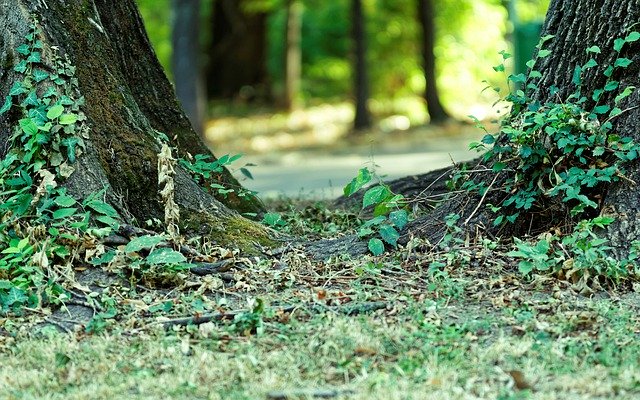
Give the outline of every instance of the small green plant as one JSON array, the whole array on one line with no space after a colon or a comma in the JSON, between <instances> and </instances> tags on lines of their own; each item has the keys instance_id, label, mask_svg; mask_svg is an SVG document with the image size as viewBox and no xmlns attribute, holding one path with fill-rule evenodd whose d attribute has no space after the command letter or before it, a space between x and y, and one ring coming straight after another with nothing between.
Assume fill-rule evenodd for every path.
<instances>
[{"instance_id":1,"label":"small green plant","mask_svg":"<svg viewBox=\"0 0 640 400\"><path fill-rule=\"evenodd\" d=\"M543 49L543 44L554 36L544 36L540 42L537 59L529 62L530 71L527 77L523 74L509 76L508 81L515 87L505 99L512 105L509 117L504 120L500 132L494 135L488 133L480 143L471 143L472 148L487 150L482 158L492 166L489 171L495 175L490 184L487 180L477 181L470 179L460 184L462 171L451 184L466 190L479 193L484 198L489 190L500 190L504 195L500 203L488 205L497 215L493 224L513 223L523 213L542 213L549 207L547 199L557 199L554 203L556 207L564 207L572 218L578 219L596 215L599 207L598 199L603 191L603 184L625 179L624 163L638 158L640 146L630 138L622 137L613 131L612 120L626 111L620 108L621 102L636 89L632 86L621 88L619 82L613 79L615 70L627 68L632 61L622 57L616 59L614 65L606 67L603 74L608 78L604 87L589 94L582 93L582 75L586 71L599 65L593 57L584 65L576 67L573 77L575 91L562 101L542 104L533 98L532 94L540 90L537 83L542 76L535 68L536 61L549 56L551 51ZM616 39L613 51L619 53L625 44L637 41L640 37L640 33L632 32L625 39ZM602 103L603 95L618 91L611 105ZM586 51L594 57L602 51L596 46L592 46ZM550 90L552 96L560 91L553 86ZM504 61L511 56L507 53L501 52ZM500 64L495 70L504 72L504 65Z\"/></svg>"},{"instance_id":2,"label":"small green plant","mask_svg":"<svg viewBox=\"0 0 640 400\"><path fill-rule=\"evenodd\" d=\"M528 275L535 272L558 274L562 272L564 276L570 277L574 280L592 277L603 277L614 282L638 275L638 269L634 263L635 253L625 260L619 260L613 257L610 252L611 248L608 244L608 240L598 236L596 230L602 230L615 220L609 217L597 217L590 220L582 220L575 227L572 233L561 238L551 234L546 234L536 242L529 242L515 238L515 249L507 254L519 260L519 269L522 274Z\"/></svg>"},{"instance_id":3,"label":"small green plant","mask_svg":"<svg viewBox=\"0 0 640 400\"><path fill-rule=\"evenodd\" d=\"M221 175L225 167L230 165L242 157L241 153L233 156L226 154L215 160L212 155L196 154L192 161L184 158L179 159L180 165L190 172L194 180L201 185L205 185L210 190L218 194L225 196L230 193L237 192L240 197L251 195L255 195L255 193L245 189L237 190L233 188L229 188L217 183L212 182L212 179ZM253 176L247 167L253 166L255 164L247 164L239 169L242 174L248 179L253 179Z\"/></svg>"},{"instance_id":4,"label":"small green plant","mask_svg":"<svg viewBox=\"0 0 640 400\"><path fill-rule=\"evenodd\" d=\"M400 194L394 194L382 179L365 167L359 170L358 174L344 189L344 195L350 196L357 192L375 178L378 182L367 189L363 195L362 210L373 206L373 218L365 222L358 231L359 237L370 237L368 247L373 255L381 255L385 249L385 243L395 247L400 236L399 231L405 227L409 219L404 196Z\"/></svg>"},{"instance_id":5,"label":"small green plant","mask_svg":"<svg viewBox=\"0 0 640 400\"><path fill-rule=\"evenodd\" d=\"M262 223L266 225L274 228L278 228L286 226L287 222L285 221L280 213L268 212L270 213L265 213L264 217L263 215Z\"/></svg>"}]
</instances>

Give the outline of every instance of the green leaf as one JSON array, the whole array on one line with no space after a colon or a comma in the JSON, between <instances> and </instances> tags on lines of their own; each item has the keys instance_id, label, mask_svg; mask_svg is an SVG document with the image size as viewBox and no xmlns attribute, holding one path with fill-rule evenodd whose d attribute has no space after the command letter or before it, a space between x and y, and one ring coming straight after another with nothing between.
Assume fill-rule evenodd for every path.
<instances>
[{"instance_id":1,"label":"green leaf","mask_svg":"<svg viewBox=\"0 0 640 400\"><path fill-rule=\"evenodd\" d=\"M365 185L371 181L372 177L370 171L366 167L360 169L357 176L346 186L345 186L343 191L345 196L349 196L355 193Z\"/></svg>"},{"instance_id":2,"label":"green leaf","mask_svg":"<svg viewBox=\"0 0 640 400\"><path fill-rule=\"evenodd\" d=\"M601 52L600 48L599 47L594 45L586 49L587 52L589 53L593 53L600 54Z\"/></svg>"},{"instance_id":3,"label":"green leaf","mask_svg":"<svg viewBox=\"0 0 640 400\"><path fill-rule=\"evenodd\" d=\"M394 211L389 214L389 219L393 224L396 227L401 230L405 227L408 222L408 214L406 210L396 210L398 211Z\"/></svg>"},{"instance_id":4,"label":"green leaf","mask_svg":"<svg viewBox=\"0 0 640 400\"><path fill-rule=\"evenodd\" d=\"M619 82L617 81L611 81L607 83L604 88L605 91L612 91L618 88L619 84Z\"/></svg>"},{"instance_id":5,"label":"green leaf","mask_svg":"<svg viewBox=\"0 0 640 400\"><path fill-rule=\"evenodd\" d=\"M36 51L32 52L31 52L26 61L30 63L40 63L41 61L41 53Z\"/></svg>"},{"instance_id":6,"label":"green leaf","mask_svg":"<svg viewBox=\"0 0 640 400\"><path fill-rule=\"evenodd\" d=\"M616 105L617 104L623 99L627 97L636 89L635 86L627 86L622 92L616 96L615 101Z\"/></svg>"},{"instance_id":7,"label":"green leaf","mask_svg":"<svg viewBox=\"0 0 640 400\"><path fill-rule=\"evenodd\" d=\"M629 34L624 40L629 43L630 42L634 42L640 39L640 33L636 31L630 33Z\"/></svg>"},{"instance_id":8,"label":"green leaf","mask_svg":"<svg viewBox=\"0 0 640 400\"><path fill-rule=\"evenodd\" d=\"M23 44L16 48L16 50L17 52L22 55L29 55L31 51L29 46L27 44Z\"/></svg>"},{"instance_id":9,"label":"green leaf","mask_svg":"<svg viewBox=\"0 0 640 400\"><path fill-rule=\"evenodd\" d=\"M10 90L9 95L12 96L16 96L27 92L27 91L23 86L21 82L15 82L11 89Z\"/></svg>"},{"instance_id":10,"label":"green leaf","mask_svg":"<svg viewBox=\"0 0 640 400\"><path fill-rule=\"evenodd\" d=\"M50 75L46 72L40 69L34 69L33 73L33 77L36 82L40 82L48 78L49 76Z\"/></svg>"},{"instance_id":11,"label":"green leaf","mask_svg":"<svg viewBox=\"0 0 640 400\"><path fill-rule=\"evenodd\" d=\"M247 178L253 180L254 178L252 174L247 168L243 167L241 169L240 167L240 172Z\"/></svg>"},{"instance_id":12,"label":"green leaf","mask_svg":"<svg viewBox=\"0 0 640 400\"><path fill-rule=\"evenodd\" d=\"M120 223L121 222L116 219L105 215L101 215L96 217L96 220L112 228L117 229Z\"/></svg>"},{"instance_id":13,"label":"green leaf","mask_svg":"<svg viewBox=\"0 0 640 400\"><path fill-rule=\"evenodd\" d=\"M53 120L61 116L64 111L64 107L61 105L55 105L50 108L49 109L47 113L47 117L49 120Z\"/></svg>"},{"instance_id":14,"label":"green leaf","mask_svg":"<svg viewBox=\"0 0 640 400\"><path fill-rule=\"evenodd\" d=\"M76 200L73 197L65 195L60 195L62 196L57 196L54 200L55 204L61 207L70 207L75 204L76 204Z\"/></svg>"},{"instance_id":15,"label":"green leaf","mask_svg":"<svg viewBox=\"0 0 640 400\"><path fill-rule=\"evenodd\" d=\"M384 244L381 240L376 238L373 238L369 240L368 244L368 248L370 251L374 256L378 256L384 253Z\"/></svg>"},{"instance_id":16,"label":"green leaf","mask_svg":"<svg viewBox=\"0 0 640 400\"><path fill-rule=\"evenodd\" d=\"M538 53L538 57L543 58L544 58L550 55L551 53L551 51L546 49L540 49Z\"/></svg>"},{"instance_id":17,"label":"green leaf","mask_svg":"<svg viewBox=\"0 0 640 400\"><path fill-rule=\"evenodd\" d=\"M608 112L612 108L608 105L601 105L594 108L593 111L596 114L604 114Z\"/></svg>"},{"instance_id":18,"label":"green leaf","mask_svg":"<svg viewBox=\"0 0 640 400\"><path fill-rule=\"evenodd\" d=\"M77 210L77 208L73 207L69 208L62 208L55 211L52 215L53 219L63 219L71 216L75 214Z\"/></svg>"},{"instance_id":19,"label":"green leaf","mask_svg":"<svg viewBox=\"0 0 640 400\"><path fill-rule=\"evenodd\" d=\"M365 208L369 206L374 204L378 204L388 197L391 193L387 187L382 185L378 185L371 188L366 191L363 199L363 203L362 208Z\"/></svg>"},{"instance_id":20,"label":"green leaf","mask_svg":"<svg viewBox=\"0 0 640 400\"><path fill-rule=\"evenodd\" d=\"M148 249L153 247L164 241L166 239L162 236L156 235L147 235L138 237L131 240L125 247L125 253L137 252L143 249Z\"/></svg>"},{"instance_id":21,"label":"green leaf","mask_svg":"<svg viewBox=\"0 0 640 400\"><path fill-rule=\"evenodd\" d=\"M625 68L629 66L632 62L630 59L626 58L619 58L615 60L614 67L620 67Z\"/></svg>"},{"instance_id":22,"label":"green leaf","mask_svg":"<svg viewBox=\"0 0 640 400\"><path fill-rule=\"evenodd\" d=\"M117 212L111 205L107 203L102 201L95 200L88 203L87 206L88 207L101 214L111 217L117 217L119 216Z\"/></svg>"},{"instance_id":23,"label":"green leaf","mask_svg":"<svg viewBox=\"0 0 640 400\"><path fill-rule=\"evenodd\" d=\"M23 74L26 72L28 65L26 61L24 59L17 64L15 65L13 69L17 72Z\"/></svg>"},{"instance_id":24,"label":"green leaf","mask_svg":"<svg viewBox=\"0 0 640 400\"><path fill-rule=\"evenodd\" d=\"M17 304L23 304L27 302L28 298L24 291L14 286L11 288L6 296L3 296L3 302L5 307L9 307L13 306Z\"/></svg>"},{"instance_id":25,"label":"green leaf","mask_svg":"<svg viewBox=\"0 0 640 400\"><path fill-rule=\"evenodd\" d=\"M385 224L386 225L381 225L379 230L380 234L380 235L385 242L393 246L397 246L397 240L399 239L400 235L397 230L393 227Z\"/></svg>"},{"instance_id":26,"label":"green leaf","mask_svg":"<svg viewBox=\"0 0 640 400\"><path fill-rule=\"evenodd\" d=\"M75 114L64 114L60 116L59 123L62 125L68 125L73 124L78 121L78 116Z\"/></svg>"},{"instance_id":27,"label":"green leaf","mask_svg":"<svg viewBox=\"0 0 640 400\"><path fill-rule=\"evenodd\" d=\"M626 42L624 39L619 38L614 40L614 50L618 52L620 52Z\"/></svg>"},{"instance_id":28,"label":"green leaf","mask_svg":"<svg viewBox=\"0 0 640 400\"><path fill-rule=\"evenodd\" d=\"M149 264L154 265L165 264L177 264L182 263L187 261L185 256L179 252L169 248L161 248L153 251L146 257L145 261Z\"/></svg>"},{"instance_id":29,"label":"green leaf","mask_svg":"<svg viewBox=\"0 0 640 400\"><path fill-rule=\"evenodd\" d=\"M6 112L11 109L12 104L12 100L11 96L6 96L5 101L5 102L1 108L0 106L0 115L4 114Z\"/></svg>"},{"instance_id":30,"label":"green leaf","mask_svg":"<svg viewBox=\"0 0 640 400\"><path fill-rule=\"evenodd\" d=\"M19 124L23 132L29 135L34 135L38 132L38 128L31 118L25 118L20 120L19 119Z\"/></svg>"},{"instance_id":31,"label":"green leaf","mask_svg":"<svg viewBox=\"0 0 640 400\"><path fill-rule=\"evenodd\" d=\"M598 65L596 61L592 58L583 66L583 70L584 69L592 68Z\"/></svg>"}]
</instances>

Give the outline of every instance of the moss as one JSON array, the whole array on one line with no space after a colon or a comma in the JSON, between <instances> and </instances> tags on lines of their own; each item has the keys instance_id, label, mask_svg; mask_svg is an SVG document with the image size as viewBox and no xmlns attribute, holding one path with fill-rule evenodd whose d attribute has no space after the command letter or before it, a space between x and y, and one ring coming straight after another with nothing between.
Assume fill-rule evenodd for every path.
<instances>
[{"instance_id":1,"label":"moss","mask_svg":"<svg viewBox=\"0 0 640 400\"><path fill-rule=\"evenodd\" d=\"M262 248L274 248L280 245L274 233L267 228L257 223L237 215L233 215L227 218L218 218L210 214L204 213L194 213L183 219L181 225L181 231L185 234L195 234L204 236L223 247L239 249L244 255L262 255Z\"/></svg>"}]
</instances>

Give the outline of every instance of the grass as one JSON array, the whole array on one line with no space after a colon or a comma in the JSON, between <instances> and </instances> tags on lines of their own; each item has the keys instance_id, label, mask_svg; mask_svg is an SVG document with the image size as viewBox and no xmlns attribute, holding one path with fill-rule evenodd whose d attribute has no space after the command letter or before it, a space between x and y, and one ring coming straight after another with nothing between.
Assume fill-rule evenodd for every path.
<instances>
[{"instance_id":1,"label":"grass","mask_svg":"<svg viewBox=\"0 0 640 400\"><path fill-rule=\"evenodd\" d=\"M336 259L324 263L307 259L301 252L292 251L275 260L255 260L227 254L234 261L230 276L178 276L178 286L155 289L122 281L105 287L98 295L102 305L115 304L115 313L96 315L90 325L84 324L68 334L54 328L74 314L50 316L51 309L36 310L0 319L0 399L307 399L323 394L339 399L628 399L640 397L640 295L629 288L619 288L584 298L567 282L543 275L527 281L518 274L515 262L504 255L504 249L462 245L454 254L426 251L423 243L378 258ZM320 204L302 205L305 222L288 220L293 234L317 236L330 220ZM162 324L183 316L204 315L217 312L225 314L220 320L196 325L173 325L165 329ZM339 231L352 226L354 217L342 212L334 221ZM347 316L346 310L376 303L384 307ZM434 269L432 261L447 258L448 266ZM281 204L283 210L296 208L289 204ZM58 325L42 324L58 320Z\"/></svg>"}]
</instances>

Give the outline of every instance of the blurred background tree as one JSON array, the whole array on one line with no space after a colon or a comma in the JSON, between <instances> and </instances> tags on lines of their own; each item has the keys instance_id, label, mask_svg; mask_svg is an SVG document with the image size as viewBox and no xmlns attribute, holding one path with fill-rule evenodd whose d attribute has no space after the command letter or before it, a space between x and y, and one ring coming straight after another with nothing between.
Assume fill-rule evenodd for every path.
<instances>
[{"instance_id":1,"label":"blurred background tree","mask_svg":"<svg viewBox=\"0 0 640 400\"><path fill-rule=\"evenodd\" d=\"M428 108L436 120L444 120L449 115L461 121L470 113L481 119L492 118L491 104L497 99L493 90L482 90L487 86L504 86L505 77L492 73L491 67L499 62L498 51L505 49L513 53L513 41L525 46L516 46L517 61L528 56L537 41L537 24L544 16L549 0L420 0L408 1L386 0L358 0L365 16L364 37L367 43L366 62L369 92L368 108L373 115L374 129L401 130L429 122ZM205 74L209 125L236 116L271 114L270 123L278 121L283 112L294 110L309 110L329 103L335 120L353 120L355 115L352 100L356 92L353 65L355 47L352 42L352 0L200 0L199 61L194 60ZM173 78L171 34L171 0L137 0L151 40L168 75ZM294 131L302 126L288 120L276 129ZM221 129L216 139L225 139ZM434 94L424 89L438 89ZM236 133L243 130L235 126Z\"/></svg>"}]
</instances>

